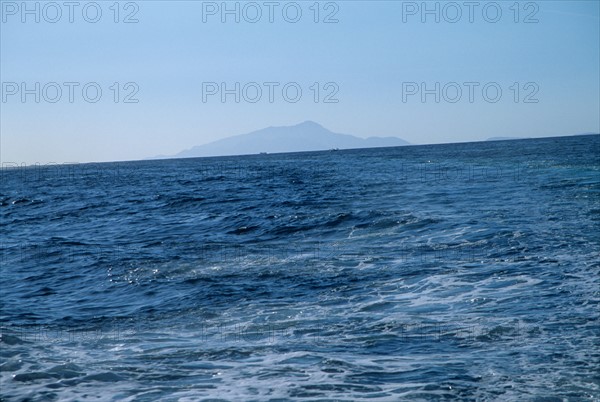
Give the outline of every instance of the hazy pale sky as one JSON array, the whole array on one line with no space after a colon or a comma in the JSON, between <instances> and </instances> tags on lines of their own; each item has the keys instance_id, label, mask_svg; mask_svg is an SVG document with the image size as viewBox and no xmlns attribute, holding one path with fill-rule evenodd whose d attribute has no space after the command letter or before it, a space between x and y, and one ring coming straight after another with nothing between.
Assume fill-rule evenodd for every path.
<instances>
[{"instance_id":1,"label":"hazy pale sky","mask_svg":"<svg viewBox=\"0 0 600 402\"><path fill-rule=\"evenodd\" d=\"M174 153L221 138L270 126L294 124L311 119L333 131L361 136L398 136L414 144L481 140L495 136L540 137L600 131L599 1L402 2L398 1L277 2L125 1L70 2L1 1L0 76L2 83L0 157L2 163L48 163L129 160Z\"/></svg>"}]
</instances>

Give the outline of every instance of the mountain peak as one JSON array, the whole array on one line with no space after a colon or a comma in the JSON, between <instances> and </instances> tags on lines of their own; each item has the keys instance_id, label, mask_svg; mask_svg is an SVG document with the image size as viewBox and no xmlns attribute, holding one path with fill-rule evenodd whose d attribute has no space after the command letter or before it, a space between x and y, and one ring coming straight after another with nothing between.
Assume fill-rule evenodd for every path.
<instances>
[{"instance_id":1,"label":"mountain peak","mask_svg":"<svg viewBox=\"0 0 600 402\"><path fill-rule=\"evenodd\" d=\"M307 127L318 128L322 128L324 127L315 122L310 120L307 120L303 122L296 125L296 126Z\"/></svg>"}]
</instances>

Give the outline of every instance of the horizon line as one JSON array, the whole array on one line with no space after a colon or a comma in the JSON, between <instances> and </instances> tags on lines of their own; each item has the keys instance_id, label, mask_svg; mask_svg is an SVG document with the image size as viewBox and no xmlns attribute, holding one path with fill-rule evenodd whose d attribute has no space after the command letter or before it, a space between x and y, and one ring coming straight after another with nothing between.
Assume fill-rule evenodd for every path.
<instances>
[{"instance_id":1,"label":"horizon line","mask_svg":"<svg viewBox=\"0 0 600 402\"><path fill-rule=\"evenodd\" d=\"M323 150L297 151L261 153L239 154L204 156L180 157L173 157L162 155L140 159L101 161L71 162L49 162L42 164L39 162L23 166L24 162L16 166L4 166L5 164L12 163L18 164L20 162L6 161L0 160L0 170L8 169L31 168L35 167L72 165L87 164L100 164L119 163L142 162L191 159L228 158L256 156L262 157L272 155L296 154L305 153L319 153L333 151L330 149L324 149ZM382 149L412 147L425 147L445 145L464 144L487 142L526 141L556 138L561 138L581 136L589 136L600 135L600 132L596 133L591 132L587 133L583 133L537 137L528 137L524 138L520 137L491 137L487 139L471 141L459 141L439 143L423 144L413 144L409 143L404 145L396 146L368 147L358 148L334 149L339 152L363 150L368 149ZM291 126L269 126L272 127L293 127Z\"/></svg>"}]
</instances>

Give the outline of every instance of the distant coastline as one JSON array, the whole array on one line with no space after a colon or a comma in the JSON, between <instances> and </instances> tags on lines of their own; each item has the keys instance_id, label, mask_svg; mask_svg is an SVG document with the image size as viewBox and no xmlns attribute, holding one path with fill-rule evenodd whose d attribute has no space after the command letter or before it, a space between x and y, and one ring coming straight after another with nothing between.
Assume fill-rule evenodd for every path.
<instances>
[{"instance_id":1,"label":"distant coastline","mask_svg":"<svg viewBox=\"0 0 600 402\"><path fill-rule=\"evenodd\" d=\"M486 140L487 141L501 141L514 140L531 139L531 137L491 137Z\"/></svg>"},{"instance_id":2,"label":"distant coastline","mask_svg":"<svg viewBox=\"0 0 600 402\"><path fill-rule=\"evenodd\" d=\"M143 159L152 160L207 157L236 156L247 156L251 155L262 156L284 153L294 153L342 150L373 148L382 148L402 146L429 146L474 143L486 142L522 140L534 140L594 135L600 135L600 133L582 133L567 135L540 137L492 137L482 140L474 141L425 144L411 144L401 138L393 137L370 137L366 139L357 137L351 135L334 133L316 123L308 121L294 126L272 127L246 134L233 136L185 150L173 155L160 155ZM322 145L313 149L293 149L295 148L274 150L263 144L265 139L257 138L266 132L277 136L282 130L291 129L296 132L292 138L302 142L304 129L314 124L313 128L318 127L334 137L338 136L355 141L350 146ZM211 154L210 149L223 143L238 142L240 138L246 147L238 152L233 151L227 153Z\"/></svg>"},{"instance_id":3,"label":"distant coastline","mask_svg":"<svg viewBox=\"0 0 600 402\"><path fill-rule=\"evenodd\" d=\"M149 159L159 159L222 156L283 153L369 148L402 146L411 144L399 137L376 137L362 138L352 135L333 132L313 121L306 121L299 124L288 126L269 127L245 134L231 136L206 144L193 147L171 156L162 155Z\"/></svg>"}]
</instances>

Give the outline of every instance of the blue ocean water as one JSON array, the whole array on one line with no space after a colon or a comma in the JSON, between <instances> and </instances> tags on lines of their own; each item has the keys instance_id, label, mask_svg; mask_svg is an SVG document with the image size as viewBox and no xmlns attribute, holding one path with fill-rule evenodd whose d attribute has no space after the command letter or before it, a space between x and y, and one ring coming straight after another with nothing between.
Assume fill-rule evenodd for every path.
<instances>
[{"instance_id":1,"label":"blue ocean water","mask_svg":"<svg viewBox=\"0 0 600 402\"><path fill-rule=\"evenodd\" d=\"M1 270L0 394L3 400L361 400L600 400L600 135L558 138L254 156L22 167L3 166L0 186Z\"/></svg>"}]
</instances>

